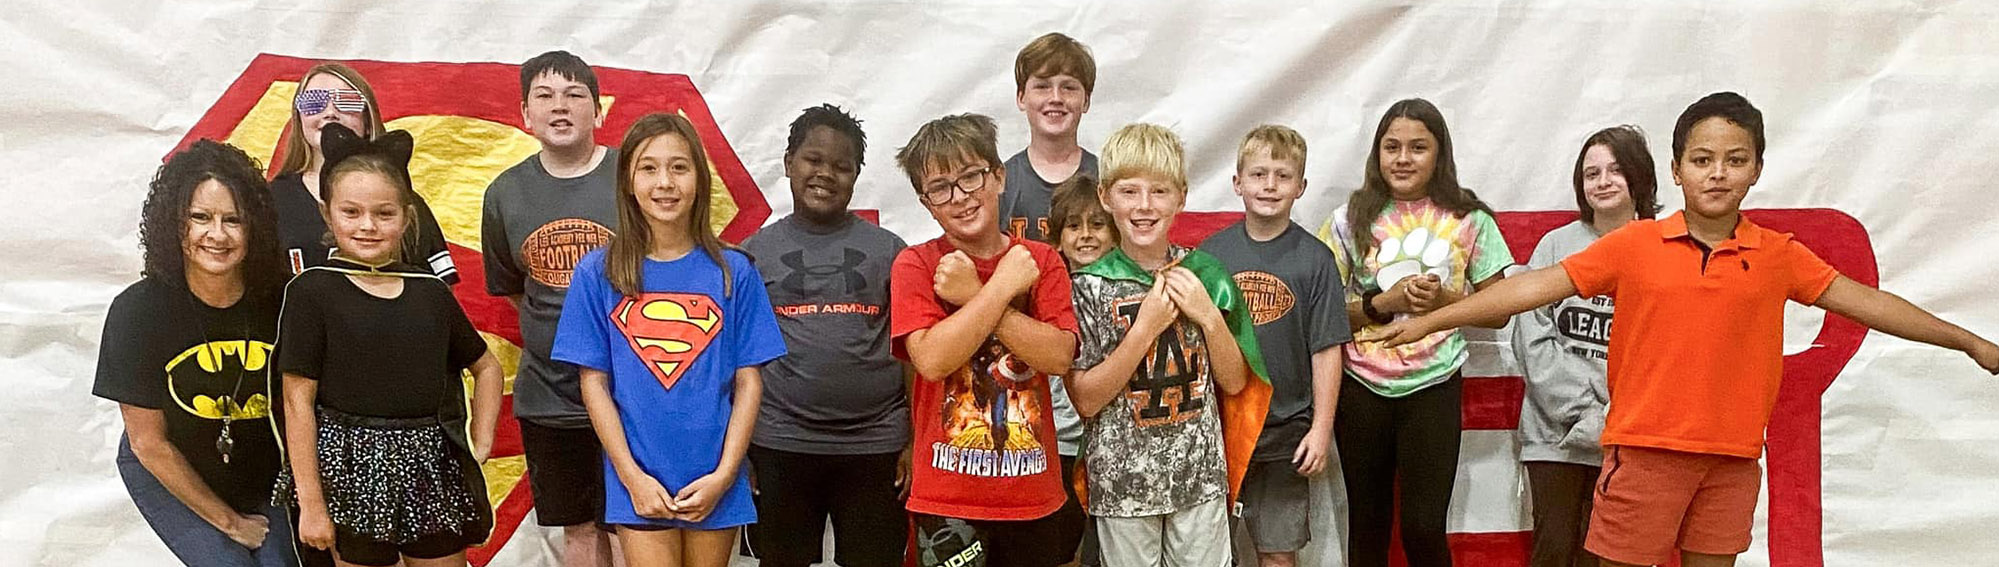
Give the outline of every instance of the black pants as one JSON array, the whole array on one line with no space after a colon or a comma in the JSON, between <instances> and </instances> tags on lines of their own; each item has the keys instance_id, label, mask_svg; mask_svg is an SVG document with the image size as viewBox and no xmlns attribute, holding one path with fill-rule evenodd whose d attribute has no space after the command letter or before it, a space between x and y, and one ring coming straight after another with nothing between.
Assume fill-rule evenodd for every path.
<instances>
[{"instance_id":1,"label":"black pants","mask_svg":"<svg viewBox=\"0 0 1999 567\"><path fill-rule=\"evenodd\" d=\"M895 484L899 453L864 455L812 455L782 451L751 445L749 459L756 478L756 502L759 519L753 537L760 564L766 567L805 567L819 561L828 516L835 531L835 562L844 567L893 567L901 565L908 534L908 519Z\"/></svg>"},{"instance_id":2,"label":"black pants","mask_svg":"<svg viewBox=\"0 0 1999 567\"><path fill-rule=\"evenodd\" d=\"M1593 489L1600 472L1600 467L1567 463L1531 461L1524 463L1530 484L1534 530L1530 567L1595 567L1598 563L1594 556L1583 549L1593 503Z\"/></svg>"},{"instance_id":3,"label":"black pants","mask_svg":"<svg viewBox=\"0 0 1999 567\"><path fill-rule=\"evenodd\" d=\"M1410 567L1448 567L1453 564L1446 532L1446 519L1453 490L1462 434L1462 378L1454 374L1450 379L1401 398L1388 398L1376 394L1351 378L1342 385L1334 428L1349 502L1349 544L1347 560L1350 567L1386 567L1389 563L1389 546L1398 506L1400 510L1401 541Z\"/></svg>"}]
</instances>

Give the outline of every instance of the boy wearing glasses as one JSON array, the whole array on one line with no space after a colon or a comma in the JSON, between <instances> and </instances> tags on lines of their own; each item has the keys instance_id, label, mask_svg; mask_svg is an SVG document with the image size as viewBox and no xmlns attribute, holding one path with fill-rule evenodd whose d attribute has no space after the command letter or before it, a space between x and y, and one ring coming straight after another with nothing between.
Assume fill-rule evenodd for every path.
<instances>
[{"instance_id":1,"label":"boy wearing glasses","mask_svg":"<svg viewBox=\"0 0 1999 567\"><path fill-rule=\"evenodd\" d=\"M1050 567L1070 560L1076 544L1053 514L1065 503L1051 411L1049 377L1068 371L1075 351L1075 317L1070 305L1070 285L1064 261L1051 246L1003 234L995 217L1006 176L995 150L996 127L989 117L964 113L927 122L897 154L897 161L944 235L901 251L891 268L891 346L896 356L911 363L918 375L910 394L913 426L912 477L908 505L915 526L918 564L926 566L963 565Z\"/></svg>"}]
</instances>

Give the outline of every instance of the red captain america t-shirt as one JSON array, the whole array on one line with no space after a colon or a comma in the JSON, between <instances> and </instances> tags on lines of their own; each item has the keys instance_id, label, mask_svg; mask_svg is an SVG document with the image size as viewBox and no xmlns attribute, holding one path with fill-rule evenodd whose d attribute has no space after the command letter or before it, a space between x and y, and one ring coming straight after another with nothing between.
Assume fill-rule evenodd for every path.
<instances>
[{"instance_id":1,"label":"red captain america t-shirt","mask_svg":"<svg viewBox=\"0 0 1999 567\"><path fill-rule=\"evenodd\" d=\"M1027 366L994 336L988 336L964 367L938 379L919 375L911 391L911 406L914 438L911 491L906 508L913 512L964 519L1013 521L1040 519L1058 510L1067 498L1062 486L1048 376ZM956 311L933 293L933 276L941 258L957 250L943 237L904 249L896 258L891 273L891 332L894 355L908 361L904 340L910 333L933 326ZM1026 246L1040 269L1039 280L1026 296L1014 299L1014 309L1072 334L1077 331L1066 266L1056 249L1039 242L1010 238L1010 245ZM985 259L973 258L980 281L989 279L1004 254Z\"/></svg>"}]
</instances>

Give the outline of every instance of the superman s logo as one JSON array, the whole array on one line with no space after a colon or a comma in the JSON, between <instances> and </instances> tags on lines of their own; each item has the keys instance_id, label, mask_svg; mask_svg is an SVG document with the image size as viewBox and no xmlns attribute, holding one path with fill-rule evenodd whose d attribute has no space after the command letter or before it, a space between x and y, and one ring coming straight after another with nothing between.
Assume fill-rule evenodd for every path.
<instances>
[{"instance_id":1,"label":"superman s logo","mask_svg":"<svg viewBox=\"0 0 1999 567\"><path fill-rule=\"evenodd\" d=\"M611 313L611 317L635 353L665 388L670 389L712 342L722 328L722 315L714 301L706 295L683 293L646 293L635 297L625 297Z\"/></svg>"}]
</instances>

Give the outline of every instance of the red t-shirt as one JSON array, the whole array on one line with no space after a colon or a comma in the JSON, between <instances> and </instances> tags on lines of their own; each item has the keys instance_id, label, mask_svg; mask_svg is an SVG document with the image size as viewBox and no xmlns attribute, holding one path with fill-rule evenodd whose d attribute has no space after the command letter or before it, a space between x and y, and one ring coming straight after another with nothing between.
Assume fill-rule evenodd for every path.
<instances>
[{"instance_id":1,"label":"red t-shirt","mask_svg":"<svg viewBox=\"0 0 1999 567\"><path fill-rule=\"evenodd\" d=\"M964 366L939 380L918 376L911 395L914 447L912 457L913 480L907 506L911 512L974 520L1031 520L1048 516L1064 504L1048 376L1028 367L994 336L989 336ZM909 360L904 341L908 335L943 321L957 309L942 302L933 292L933 275L941 257L957 250L944 237L906 248L894 261L891 276L891 331L893 351L898 358ZM1016 299L1013 306L1024 314L1073 334L1076 330L1067 265L1055 249L1039 242L1010 238L1010 243L1028 247L1042 273L1028 296ZM973 258L980 281L989 279L1003 254L992 258Z\"/></svg>"}]
</instances>

